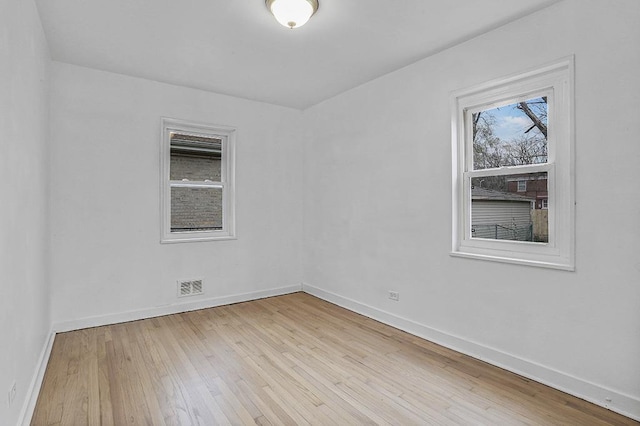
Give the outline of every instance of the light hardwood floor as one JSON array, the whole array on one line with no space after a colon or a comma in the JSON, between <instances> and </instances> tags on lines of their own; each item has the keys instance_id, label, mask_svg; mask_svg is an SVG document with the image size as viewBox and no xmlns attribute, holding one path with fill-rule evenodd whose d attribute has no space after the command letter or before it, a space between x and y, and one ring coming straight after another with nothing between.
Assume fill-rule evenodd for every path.
<instances>
[{"instance_id":1,"label":"light hardwood floor","mask_svg":"<svg viewBox=\"0 0 640 426\"><path fill-rule=\"evenodd\" d=\"M384 325L303 293L298 293L255 301L150 319L57 334L31 425L155 425L288 424L348 425L352 424L437 425L459 424L466 425L629 425L638 423L590 403Z\"/></svg>"}]
</instances>

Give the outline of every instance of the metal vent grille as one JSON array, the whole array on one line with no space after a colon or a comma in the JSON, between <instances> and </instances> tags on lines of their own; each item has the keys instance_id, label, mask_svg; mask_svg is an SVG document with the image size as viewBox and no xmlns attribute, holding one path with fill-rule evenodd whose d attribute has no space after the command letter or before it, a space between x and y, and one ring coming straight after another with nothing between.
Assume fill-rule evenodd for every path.
<instances>
[{"instance_id":1,"label":"metal vent grille","mask_svg":"<svg viewBox=\"0 0 640 426\"><path fill-rule=\"evenodd\" d=\"M192 282L192 294L200 294L204 291L203 290L202 280L195 280L193 281Z\"/></svg>"},{"instance_id":2,"label":"metal vent grille","mask_svg":"<svg viewBox=\"0 0 640 426\"><path fill-rule=\"evenodd\" d=\"M184 297L196 295L203 293L203 279L197 279L195 280L181 280L177 282L178 286L178 297Z\"/></svg>"},{"instance_id":3,"label":"metal vent grille","mask_svg":"<svg viewBox=\"0 0 640 426\"><path fill-rule=\"evenodd\" d=\"M179 296L183 297L191 294L191 283L190 281L186 281L184 282L179 282Z\"/></svg>"}]
</instances>

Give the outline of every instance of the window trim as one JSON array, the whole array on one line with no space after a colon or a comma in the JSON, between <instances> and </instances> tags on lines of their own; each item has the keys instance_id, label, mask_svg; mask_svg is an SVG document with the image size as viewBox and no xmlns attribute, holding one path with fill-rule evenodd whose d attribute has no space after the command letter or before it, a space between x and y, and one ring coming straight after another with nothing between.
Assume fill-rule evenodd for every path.
<instances>
[{"instance_id":1,"label":"window trim","mask_svg":"<svg viewBox=\"0 0 640 426\"><path fill-rule=\"evenodd\" d=\"M161 117L160 184L160 243L172 243L236 239L235 218L235 145L236 129L232 127L212 125L171 118ZM170 133L177 133L223 140L222 141L221 182L194 182L187 184L170 180ZM171 232L171 187L193 187L222 188L222 197L223 225L221 230L195 231Z\"/></svg>"},{"instance_id":2,"label":"window trim","mask_svg":"<svg viewBox=\"0 0 640 426\"><path fill-rule=\"evenodd\" d=\"M575 245L574 136L573 95L574 57L570 56L558 61L529 71L498 79L469 88L453 92L451 96L452 170L452 256L471 258L575 271ZM538 172L548 172L549 226L549 243L483 239L471 237L471 198L470 177L505 175ZM466 138L471 132L471 113L485 110L539 96L541 94L551 97L548 107L549 124L548 147L548 163L503 167L491 169L473 170L473 146Z\"/></svg>"},{"instance_id":3,"label":"window trim","mask_svg":"<svg viewBox=\"0 0 640 426\"><path fill-rule=\"evenodd\" d=\"M516 181L517 183L517 192L527 192L527 181L525 180L520 179ZM521 183L523 188L521 190Z\"/></svg>"}]
</instances>

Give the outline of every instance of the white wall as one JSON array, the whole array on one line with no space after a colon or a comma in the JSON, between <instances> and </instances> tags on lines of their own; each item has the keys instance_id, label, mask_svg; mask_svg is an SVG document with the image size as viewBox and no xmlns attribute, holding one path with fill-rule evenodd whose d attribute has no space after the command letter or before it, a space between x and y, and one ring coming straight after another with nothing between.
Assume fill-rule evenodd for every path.
<instances>
[{"instance_id":1,"label":"white wall","mask_svg":"<svg viewBox=\"0 0 640 426\"><path fill-rule=\"evenodd\" d=\"M635 186L640 155L637 120L640 115L640 4L637 0L601 1L568 0L321 103L305 112L309 138L305 151L304 269L306 289L336 302L585 397L640 419L640 197ZM572 54L576 61L576 197L577 265L575 273L451 257L451 167L450 92L544 64ZM400 302L389 301L388 290L400 291Z\"/></svg>"},{"instance_id":2,"label":"white wall","mask_svg":"<svg viewBox=\"0 0 640 426\"><path fill-rule=\"evenodd\" d=\"M21 0L3 0L0 11L0 317L0 425L15 425L25 404L49 331L49 288L47 280L46 244L47 240L47 161L49 54L34 2ZM12 406L8 405L8 392L14 380L16 381L16 396Z\"/></svg>"},{"instance_id":3,"label":"white wall","mask_svg":"<svg viewBox=\"0 0 640 426\"><path fill-rule=\"evenodd\" d=\"M37 14L31 1L4 0L0 21L0 129L2 148L0 175L0 276L0 342L0 400L16 379L17 401L11 408L0 402L0 424L14 424L24 408L51 321L62 326L84 325L180 307L175 296L175 279L203 277L207 288L202 304L294 288L304 279L309 291L415 332L640 418L640 200L633 186L640 157L636 123L640 113L638 1L569 0L348 92L301 113L294 110L57 63L52 66L52 94L48 104L49 58ZM532 67L571 54L576 54L577 188L577 271L573 273L449 257L451 224L449 92ZM238 127L237 199L238 240L159 245L159 119L162 115ZM400 302L388 301L387 290L400 291Z\"/></svg>"},{"instance_id":4,"label":"white wall","mask_svg":"<svg viewBox=\"0 0 640 426\"><path fill-rule=\"evenodd\" d=\"M198 307L239 299L232 297L248 293L257 297L280 287L301 286L302 170L301 115L300 111L59 63L53 61L51 104L51 242L52 316L57 328L63 329L180 310L175 304L204 301ZM237 240L160 244L159 211L160 120L162 116L237 127L236 197ZM204 278L206 295L177 300L176 279Z\"/></svg>"}]
</instances>

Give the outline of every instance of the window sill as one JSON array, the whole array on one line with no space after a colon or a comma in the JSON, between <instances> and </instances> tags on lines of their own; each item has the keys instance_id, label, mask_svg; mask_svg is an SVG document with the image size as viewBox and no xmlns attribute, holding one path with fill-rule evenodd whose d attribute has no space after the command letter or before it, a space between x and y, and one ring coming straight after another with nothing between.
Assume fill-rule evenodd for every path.
<instances>
[{"instance_id":1,"label":"window sill","mask_svg":"<svg viewBox=\"0 0 640 426\"><path fill-rule=\"evenodd\" d=\"M206 235L172 235L168 237L163 237L160 241L161 244L183 243L190 242L220 241L229 240L235 240L238 238L234 235L230 235L226 234L222 235L212 235L208 234Z\"/></svg>"},{"instance_id":2,"label":"window sill","mask_svg":"<svg viewBox=\"0 0 640 426\"><path fill-rule=\"evenodd\" d=\"M513 264L560 270L569 271L575 271L575 265L571 262L558 262L536 259L529 259L510 257L506 257L493 254L474 253L459 251L452 251L449 256L456 257L465 258Z\"/></svg>"}]
</instances>

